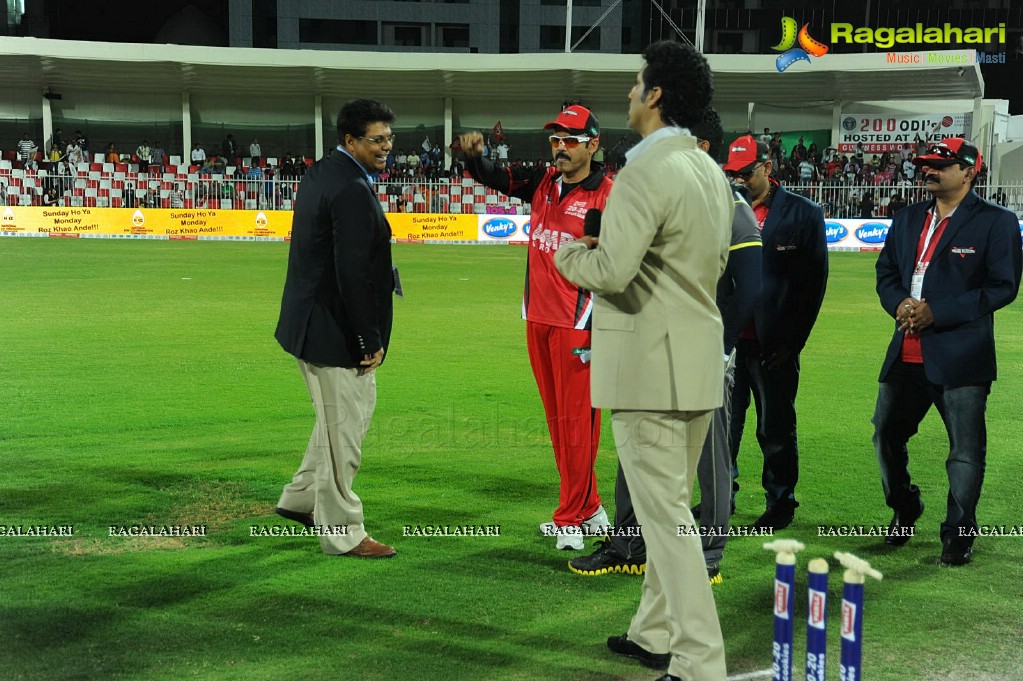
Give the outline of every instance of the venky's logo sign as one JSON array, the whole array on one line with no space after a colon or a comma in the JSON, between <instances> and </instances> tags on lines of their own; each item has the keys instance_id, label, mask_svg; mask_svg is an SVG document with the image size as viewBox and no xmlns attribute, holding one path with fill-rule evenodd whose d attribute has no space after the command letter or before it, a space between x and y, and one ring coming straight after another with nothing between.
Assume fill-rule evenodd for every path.
<instances>
[{"instance_id":1,"label":"venky's logo sign","mask_svg":"<svg viewBox=\"0 0 1023 681\"><path fill-rule=\"evenodd\" d=\"M802 28L797 31L797 23L793 17L782 17L781 21L782 31L781 41L771 49L784 52L776 58L776 67L779 72L783 72L799 60L810 62L810 57L822 57L829 51L829 47L811 37L808 32L808 24L804 24ZM798 40L798 47L795 46Z\"/></svg>"}]
</instances>

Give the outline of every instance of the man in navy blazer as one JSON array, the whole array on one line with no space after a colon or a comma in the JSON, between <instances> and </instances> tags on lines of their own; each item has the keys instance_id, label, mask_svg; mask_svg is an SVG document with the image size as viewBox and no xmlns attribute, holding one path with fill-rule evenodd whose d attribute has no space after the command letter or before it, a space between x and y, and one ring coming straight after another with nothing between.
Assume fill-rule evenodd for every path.
<instances>
[{"instance_id":1,"label":"man in navy blazer","mask_svg":"<svg viewBox=\"0 0 1023 681\"><path fill-rule=\"evenodd\" d=\"M364 529L362 503L351 487L361 463L361 447L376 404L375 370L384 360L391 333L395 280L391 259L390 228L372 188L372 175L383 171L394 140L390 126L395 116L389 107L374 100L354 100L342 107L337 123L339 145L335 151L309 168L300 184L294 214L287 272L276 336L283 349L295 356L314 405L317 419L304 457L290 484L285 486L275 512L308 527L318 526L323 552L366 558L394 556L395 549L375 541Z\"/></svg>"},{"instance_id":2,"label":"man in navy blazer","mask_svg":"<svg viewBox=\"0 0 1023 681\"><path fill-rule=\"evenodd\" d=\"M736 348L736 371L732 399L731 439L733 476L737 476L737 458L750 398L754 396L757 419L757 438L764 456L762 482L766 495L766 510L755 522L753 527L781 529L791 524L796 507L795 489L798 478L798 449L795 406L800 372L799 354L805 345L819 313L827 284L828 260L823 213L819 205L787 190L771 176L773 165L767 145L747 135L732 141L724 170L731 179L744 183L748 188L762 238L762 287L752 323L741 332Z\"/></svg>"},{"instance_id":3,"label":"man in navy blazer","mask_svg":"<svg viewBox=\"0 0 1023 681\"><path fill-rule=\"evenodd\" d=\"M924 509L919 488L910 481L907 444L932 404L937 408L949 435L950 449L946 463L949 486L946 515L940 531L943 547L939 563L950 566L966 565L972 558L972 544L978 528L976 514L986 461L986 399L996 375L993 313L1016 299L1021 280L1021 241L1018 221L1012 212L979 198L971 189L983 163L978 149L963 138L947 138L913 160L921 171L930 199L897 212L876 265L878 294L882 306L897 322L879 377L880 385L873 422L875 426L874 443L878 457L886 503L894 512L885 543L898 547L908 542Z\"/></svg>"}]
</instances>

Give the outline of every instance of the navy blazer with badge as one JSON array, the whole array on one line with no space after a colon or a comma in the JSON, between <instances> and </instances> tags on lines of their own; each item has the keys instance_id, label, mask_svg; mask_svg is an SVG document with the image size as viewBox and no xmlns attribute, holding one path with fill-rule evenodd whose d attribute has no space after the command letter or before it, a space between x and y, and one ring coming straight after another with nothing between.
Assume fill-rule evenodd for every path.
<instances>
[{"instance_id":1,"label":"navy blazer with badge","mask_svg":"<svg viewBox=\"0 0 1023 681\"><path fill-rule=\"evenodd\" d=\"M306 170L296 196L287 274L275 337L285 350L296 357L311 363L337 367L358 368L364 356L388 347L392 325L394 280L392 270L390 228L365 171L352 157L340 151L335 151Z\"/></svg>"},{"instance_id":2,"label":"navy blazer with badge","mask_svg":"<svg viewBox=\"0 0 1023 681\"><path fill-rule=\"evenodd\" d=\"M996 369L993 312L1011 303L1019 291L1023 258L1019 225L1015 215L1006 209L981 199L971 190L956 209L936 246L924 279L921 297L931 309L935 323L920 333L925 375L931 383L948 387L986 384L996 379ZM896 214L876 264L878 293L883 309L894 318L899 304L910 295L919 241L929 211L936 202L932 200L911 205ZM879 378L883 382L899 356L904 333L895 329Z\"/></svg>"},{"instance_id":3,"label":"navy blazer with badge","mask_svg":"<svg viewBox=\"0 0 1023 681\"><path fill-rule=\"evenodd\" d=\"M756 331L762 354L768 356L782 348L798 354L805 345L819 313L825 293L828 273L828 255L823 213L819 205L799 195L789 192L781 185L771 180L774 190L766 220L761 231L763 253L762 288L760 301L755 311Z\"/></svg>"}]
</instances>

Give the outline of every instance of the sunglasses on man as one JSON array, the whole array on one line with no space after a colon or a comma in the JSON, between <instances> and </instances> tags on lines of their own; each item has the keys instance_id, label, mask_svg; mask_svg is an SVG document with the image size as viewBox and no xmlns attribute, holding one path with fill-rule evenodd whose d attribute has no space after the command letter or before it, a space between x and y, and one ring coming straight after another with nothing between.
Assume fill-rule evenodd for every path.
<instances>
[{"instance_id":1,"label":"sunglasses on man","mask_svg":"<svg viewBox=\"0 0 1023 681\"><path fill-rule=\"evenodd\" d=\"M744 171L725 171L726 176L731 180L739 179L744 182L748 182L756 170L765 164L762 162L757 164L748 170Z\"/></svg>"},{"instance_id":2,"label":"sunglasses on man","mask_svg":"<svg viewBox=\"0 0 1023 681\"><path fill-rule=\"evenodd\" d=\"M586 136L565 136L551 135L549 138L552 148L556 150L561 144L567 149L574 149L576 148L581 144L589 143L593 138Z\"/></svg>"}]
</instances>

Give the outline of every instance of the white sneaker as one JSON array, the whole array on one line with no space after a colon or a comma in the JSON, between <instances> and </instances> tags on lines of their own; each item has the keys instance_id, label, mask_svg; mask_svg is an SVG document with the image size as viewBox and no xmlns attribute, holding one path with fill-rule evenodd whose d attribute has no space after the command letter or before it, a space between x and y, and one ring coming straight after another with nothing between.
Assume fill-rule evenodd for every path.
<instances>
[{"instance_id":1,"label":"white sneaker","mask_svg":"<svg viewBox=\"0 0 1023 681\"><path fill-rule=\"evenodd\" d=\"M607 534L610 527L609 519L603 506L601 505L593 516L583 521L582 530L587 536L601 536Z\"/></svg>"},{"instance_id":2,"label":"white sneaker","mask_svg":"<svg viewBox=\"0 0 1023 681\"><path fill-rule=\"evenodd\" d=\"M556 529L557 537L556 548L559 550L582 550L584 547L584 535L580 526L563 526Z\"/></svg>"},{"instance_id":3,"label":"white sneaker","mask_svg":"<svg viewBox=\"0 0 1023 681\"><path fill-rule=\"evenodd\" d=\"M553 521L548 521L540 524L539 527L540 534L544 536L556 536L557 527Z\"/></svg>"}]
</instances>

